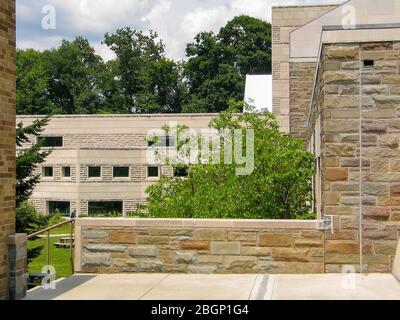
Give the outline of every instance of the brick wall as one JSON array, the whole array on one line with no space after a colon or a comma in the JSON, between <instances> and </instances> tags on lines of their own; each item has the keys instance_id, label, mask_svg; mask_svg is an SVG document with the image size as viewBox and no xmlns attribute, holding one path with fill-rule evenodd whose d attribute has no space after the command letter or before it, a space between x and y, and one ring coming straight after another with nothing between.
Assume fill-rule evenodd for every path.
<instances>
[{"instance_id":1,"label":"brick wall","mask_svg":"<svg viewBox=\"0 0 400 320\"><path fill-rule=\"evenodd\" d=\"M150 272L187 273L324 273L323 232L317 231L315 221L247 221L225 220L135 219L78 219L76 226L75 268L78 272L91 273Z\"/></svg>"},{"instance_id":2,"label":"brick wall","mask_svg":"<svg viewBox=\"0 0 400 320\"><path fill-rule=\"evenodd\" d=\"M8 236L15 233L15 127L15 28L15 4L14 0L2 0L0 3L0 299L8 298L7 261L8 257L7 252L7 242Z\"/></svg>"},{"instance_id":3,"label":"brick wall","mask_svg":"<svg viewBox=\"0 0 400 320\"><path fill-rule=\"evenodd\" d=\"M399 69L400 53L399 43L387 42L374 43L333 44L324 46L321 59L316 91L311 118L311 128L315 128L317 116L321 117L322 201L321 211L323 215L333 215L338 222L339 230L333 239L325 241L326 253L325 259L328 271L337 271L344 265L354 265L358 270L362 261L364 272L389 272L392 267L400 229L400 195L399 191L400 177L400 123L399 112L400 97L399 93L400 77ZM374 61L374 67L364 67L363 61L367 59ZM360 145L360 127L362 139ZM359 169L362 158L362 170Z\"/></svg>"}]
</instances>

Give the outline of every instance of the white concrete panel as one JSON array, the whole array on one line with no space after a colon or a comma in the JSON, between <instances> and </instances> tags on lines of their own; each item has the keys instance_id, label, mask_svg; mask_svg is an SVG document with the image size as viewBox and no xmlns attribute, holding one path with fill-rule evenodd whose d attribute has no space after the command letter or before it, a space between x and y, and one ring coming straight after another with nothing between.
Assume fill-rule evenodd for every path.
<instances>
[{"instance_id":1,"label":"white concrete panel","mask_svg":"<svg viewBox=\"0 0 400 320\"><path fill-rule=\"evenodd\" d=\"M290 58L317 57L318 54L322 28L324 26L343 26L349 28L355 25L380 24L396 24L400 22L400 1L392 0L383 0L379 1L371 0L350 0L341 5L320 17L291 32L290 54Z\"/></svg>"}]
</instances>

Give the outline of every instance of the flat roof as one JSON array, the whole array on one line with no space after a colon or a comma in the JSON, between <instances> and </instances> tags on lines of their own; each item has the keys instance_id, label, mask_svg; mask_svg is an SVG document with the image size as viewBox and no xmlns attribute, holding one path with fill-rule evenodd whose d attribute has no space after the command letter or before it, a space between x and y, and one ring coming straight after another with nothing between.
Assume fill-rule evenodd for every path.
<instances>
[{"instance_id":1,"label":"flat roof","mask_svg":"<svg viewBox=\"0 0 400 320\"><path fill-rule=\"evenodd\" d=\"M203 117L218 116L218 113L176 113L174 114L91 114L57 115L52 115L51 118L111 118L130 118L151 117L155 118L160 117ZM49 115L17 115L16 118L43 118Z\"/></svg>"},{"instance_id":2,"label":"flat roof","mask_svg":"<svg viewBox=\"0 0 400 320\"><path fill-rule=\"evenodd\" d=\"M290 1L277 1L272 4L272 7L275 8L297 7L314 7L337 6L342 4L346 2L348 0L332 0L328 2L324 1L313 1L315 2L304 1L304 2L292 0Z\"/></svg>"}]
</instances>

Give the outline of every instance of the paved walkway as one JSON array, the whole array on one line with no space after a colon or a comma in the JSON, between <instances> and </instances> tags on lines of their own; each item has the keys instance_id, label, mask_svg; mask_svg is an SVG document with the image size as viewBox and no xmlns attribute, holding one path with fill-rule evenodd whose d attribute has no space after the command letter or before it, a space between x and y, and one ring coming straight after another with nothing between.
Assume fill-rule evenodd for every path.
<instances>
[{"instance_id":1,"label":"paved walkway","mask_svg":"<svg viewBox=\"0 0 400 320\"><path fill-rule=\"evenodd\" d=\"M56 282L56 290L45 290L41 287L29 290L26 300L47 300L51 299L66 300L88 300L92 299L107 300L150 300L154 299L161 300L268 300L286 299L291 300L301 299L310 300L322 299L326 300L339 299L351 300L366 299L391 299L400 300L400 282L390 274L372 274L368 275L352 274L296 275L199 275L189 274L185 275L169 274L125 274L103 275L86 275L82 274L63 279Z\"/></svg>"}]
</instances>

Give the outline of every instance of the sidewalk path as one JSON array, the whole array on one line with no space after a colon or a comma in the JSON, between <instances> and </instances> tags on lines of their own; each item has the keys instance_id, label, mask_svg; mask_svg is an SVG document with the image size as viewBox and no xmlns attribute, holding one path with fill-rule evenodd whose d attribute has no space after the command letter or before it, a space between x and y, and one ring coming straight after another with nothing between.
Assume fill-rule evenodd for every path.
<instances>
[{"instance_id":1,"label":"sidewalk path","mask_svg":"<svg viewBox=\"0 0 400 320\"><path fill-rule=\"evenodd\" d=\"M57 281L55 290L45 290L41 287L29 290L26 300L47 300L51 299L64 300L88 300L92 299L105 300L153 300L248 300L295 300L299 299L312 300L322 299L327 300L341 299L350 300L368 299L375 300L400 300L400 282L390 274L371 274L367 275L353 274L291 275L208 275L186 274L129 274L89 275L81 274Z\"/></svg>"}]
</instances>

